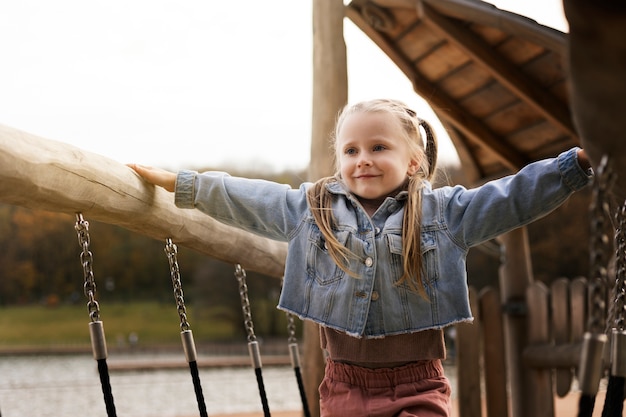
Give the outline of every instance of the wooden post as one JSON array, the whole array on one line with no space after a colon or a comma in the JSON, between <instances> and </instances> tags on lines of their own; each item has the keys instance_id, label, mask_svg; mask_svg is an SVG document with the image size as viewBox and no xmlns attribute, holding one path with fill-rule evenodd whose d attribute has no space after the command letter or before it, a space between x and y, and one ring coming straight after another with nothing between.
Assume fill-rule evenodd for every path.
<instances>
[{"instance_id":1,"label":"wooden post","mask_svg":"<svg viewBox=\"0 0 626 417\"><path fill-rule=\"evenodd\" d=\"M504 246L504 258L499 271L501 295L505 314L503 319L506 354L507 374L509 385L511 404L511 417L531 416L528 412L526 405L528 378L527 372L522 365L522 352L527 343L527 318L525 312L526 306L524 302L527 287L533 282L531 259L526 227L522 227L500 236L499 240Z\"/></svg>"},{"instance_id":2,"label":"wooden post","mask_svg":"<svg viewBox=\"0 0 626 417\"><path fill-rule=\"evenodd\" d=\"M480 302L480 322L482 326L484 379L486 402L487 417L509 417L506 383L506 361L505 356L502 313L499 290L488 287L481 291L479 298Z\"/></svg>"},{"instance_id":3,"label":"wooden post","mask_svg":"<svg viewBox=\"0 0 626 417\"><path fill-rule=\"evenodd\" d=\"M550 343L550 327L549 294L548 288L542 282L537 282L530 286L527 290L526 298L528 306L528 342L531 344L546 344ZM554 402L552 369L548 368L532 368L527 371L529 381L533 385L528 387L528 394L525 407L527 415L537 417L554 417Z\"/></svg>"},{"instance_id":4,"label":"wooden post","mask_svg":"<svg viewBox=\"0 0 626 417\"><path fill-rule=\"evenodd\" d=\"M457 370L458 400L460 416L465 417L481 417L482 413L480 358L480 323L478 319L476 323L461 323L456 326L457 332ZM477 313L479 304L476 290L471 286L469 289L469 297L471 310Z\"/></svg>"},{"instance_id":5,"label":"wooden post","mask_svg":"<svg viewBox=\"0 0 626 417\"><path fill-rule=\"evenodd\" d=\"M308 175L311 181L333 174L333 156L329 151L329 140L334 129L337 113L346 105L348 92L346 50L343 35L344 5L342 0L313 0L313 64L313 96L312 119L311 156ZM305 390L312 416L320 416L318 388L324 374L324 359L320 347L318 326L310 322L305 322L303 340L303 369Z\"/></svg>"},{"instance_id":6,"label":"wooden post","mask_svg":"<svg viewBox=\"0 0 626 417\"><path fill-rule=\"evenodd\" d=\"M569 285L569 280L566 278L559 278L552 283L550 292L551 320L552 337L556 346L564 345L570 342L571 338L571 321ZM555 372L555 382L556 394L563 398L568 393L571 387L573 374L571 369L557 369Z\"/></svg>"}]
</instances>

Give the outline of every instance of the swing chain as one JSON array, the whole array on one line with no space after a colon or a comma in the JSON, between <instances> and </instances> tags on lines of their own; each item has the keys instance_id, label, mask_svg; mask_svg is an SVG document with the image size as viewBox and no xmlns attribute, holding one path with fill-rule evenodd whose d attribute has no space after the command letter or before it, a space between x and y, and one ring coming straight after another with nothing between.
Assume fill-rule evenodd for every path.
<instances>
[{"instance_id":1,"label":"swing chain","mask_svg":"<svg viewBox=\"0 0 626 417\"><path fill-rule=\"evenodd\" d=\"M615 237L616 252L615 271L616 276L615 280L614 295L613 312L612 316L615 329L619 331L626 331L626 308L625 304L626 294L626 200L616 214L616 221L617 225Z\"/></svg>"},{"instance_id":2,"label":"swing chain","mask_svg":"<svg viewBox=\"0 0 626 417\"><path fill-rule=\"evenodd\" d=\"M591 224L590 261L591 265L590 288L590 313L588 321L588 331L595 334L603 334L606 315L606 300L608 276L607 267L610 244L606 229L606 221L609 216L609 211L608 193L612 184L614 176L608 164L608 159L606 154L600 162L596 179L596 185L593 190L591 206Z\"/></svg>"},{"instance_id":3,"label":"swing chain","mask_svg":"<svg viewBox=\"0 0 626 417\"><path fill-rule=\"evenodd\" d=\"M177 259L177 247L169 237L166 240L165 252L168 258L170 269L170 275L174 290L174 295L180 320L180 325L181 331L186 331L190 329L190 325L187 319L186 307L185 306L184 297L180 275L180 271Z\"/></svg>"},{"instance_id":4,"label":"swing chain","mask_svg":"<svg viewBox=\"0 0 626 417\"><path fill-rule=\"evenodd\" d=\"M287 322L288 338L288 342L289 344L293 343L297 343L296 332L296 326L295 322L294 315L290 313L287 313L287 317L288 323Z\"/></svg>"},{"instance_id":5,"label":"swing chain","mask_svg":"<svg viewBox=\"0 0 626 417\"><path fill-rule=\"evenodd\" d=\"M239 284L239 291L244 319L244 324L247 334L247 338L248 342L255 342L256 338L251 314L251 309L249 300L248 295L248 290L246 282L246 273L239 263L235 267L235 276Z\"/></svg>"},{"instance_id":6,"label":"swing chain","mask_svg":"<svg viewBox=\"0 0 626 417\"><path fill-rule=\"evenodd\" d=\"M89 228L89 224L83 217L81 213L76 213L76 219L75 229L77 233L79 245L82 247L82 251L80 255L80 260L83 268L84 276L84 293L88 300L87 306L89 315L92 322L100 321L100 315L99 304L95 299L96 287L93 269L93 257L92 253L89 249L90 241Z\"/></svg>"}]
</instances>

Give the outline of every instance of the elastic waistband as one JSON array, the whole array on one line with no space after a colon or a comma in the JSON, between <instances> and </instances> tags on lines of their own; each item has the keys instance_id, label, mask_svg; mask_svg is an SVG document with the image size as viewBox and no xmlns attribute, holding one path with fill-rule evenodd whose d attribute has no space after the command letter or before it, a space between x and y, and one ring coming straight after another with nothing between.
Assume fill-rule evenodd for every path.
<instances>
[{"instance_id":1,"label":"elastic waistband","mask_svg":"<svg viewBox=\"0 0 626 417\"><path fill-rule=\"evenodd\" d=\"M335 381L347 383L365 388L380 388L391 387L411 382L443 376L444 372L443 366L440 359L435 360L421 361L393 368L384 368L372 369L334 361L327 359L325 373L325 377Z\"/></svg>"}]
</instances>

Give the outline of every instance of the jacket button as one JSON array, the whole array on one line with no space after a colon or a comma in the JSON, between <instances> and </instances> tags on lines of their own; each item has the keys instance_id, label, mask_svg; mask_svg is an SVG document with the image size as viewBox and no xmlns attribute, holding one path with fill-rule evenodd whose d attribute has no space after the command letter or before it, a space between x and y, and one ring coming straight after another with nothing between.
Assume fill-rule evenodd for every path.
<instances>
[{"instance_id":1,"label":"jacket button","mask_svg":"<svg viewBox=\"0 0 626 417\"><path fill-rule=\"evenodd\" d=\"M373 264L373 259L371 257L367 257L365 260L365 264L367 267L371 267Z\"/></svg>"},{"instance_id":2,"label":"jacket button","mask_svg":"<svg viewBox=\"0 0 626 417\"><path fill-rule=\"evenodd\" d=\"M367 293L366 293L362 291L357 291L355 294L356 297L361 298L365 298L367 297Z\"/></svg>"},{"instance_id":3,"label":"jacket button","mask_svg":"<svg viewBox=\"0 0 626 417\"><path fill-rule=\"evenodd\" d=\"M371 300L373 301L377 301L379 298L379 293L377 291L373 291L371 296Z\"/></svg>"}]
</instances>

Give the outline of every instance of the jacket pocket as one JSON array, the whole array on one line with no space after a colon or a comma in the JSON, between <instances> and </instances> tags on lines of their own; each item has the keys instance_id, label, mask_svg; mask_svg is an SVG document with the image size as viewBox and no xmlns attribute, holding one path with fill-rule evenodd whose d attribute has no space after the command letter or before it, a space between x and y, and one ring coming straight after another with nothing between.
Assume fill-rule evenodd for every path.
<instances>
[{"instance_id":1,"label":"jacket pocket","mask_svg":"<svg viewBox=\"0 0 626 417\"><path fill-rule=\"evenodd\" d=\"M436 253L436 237L434 232L421 232L421 239L422 273L422 280L426 283L434 283L438 278L438 273ZM401 235L392 234L388 234L387 238L390 254L391 271L396 282L401 278L404 273L402 247L402 239ZM401 285L408 288L408 282Z\"/></svg>"},{"instance_id":2,"label":"jacket pocket","mask_svg":"<svg viewBox=\"0 0 626 417\"><path fill-rule=\"evenodd\" d=\"M312 226L310 232L307 247L307 263L306 267L308 276L314 279L319 285L328 285L338 281L345 275L345 271L338 267L329 254L326 240L317 226ZM335 235L340 244L345 245L349 236L349 232L344 231L342 232L336 232Z\"/></svg>"}]
</instances>

